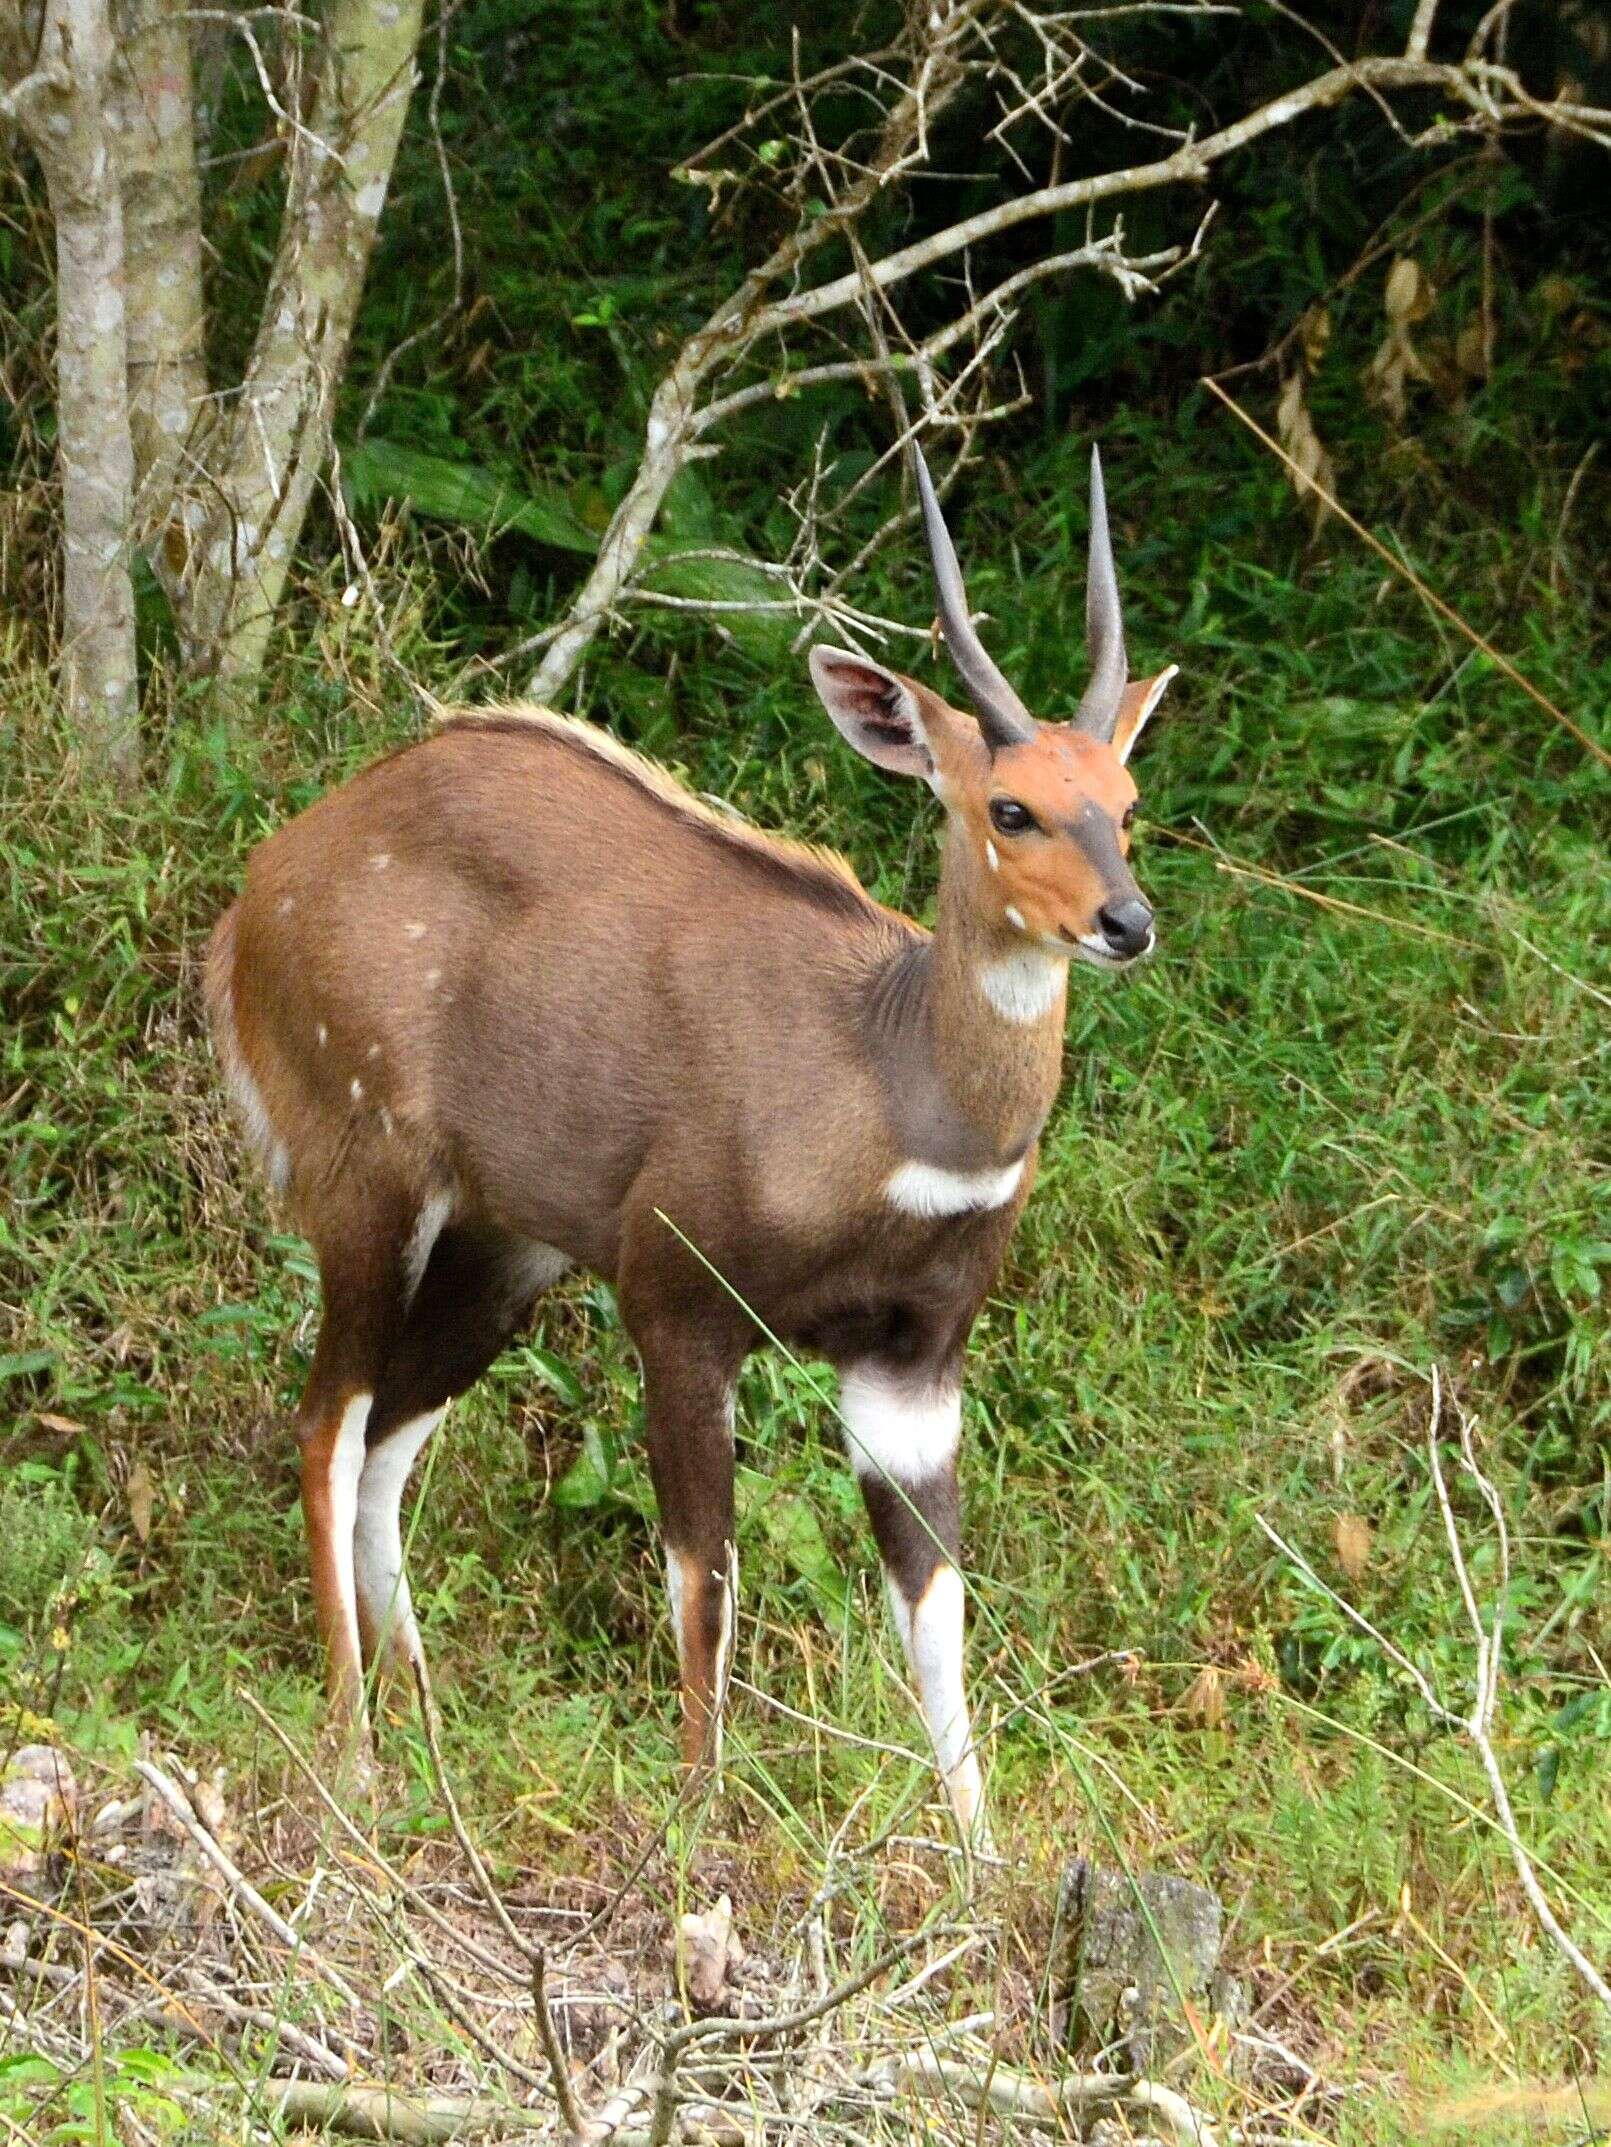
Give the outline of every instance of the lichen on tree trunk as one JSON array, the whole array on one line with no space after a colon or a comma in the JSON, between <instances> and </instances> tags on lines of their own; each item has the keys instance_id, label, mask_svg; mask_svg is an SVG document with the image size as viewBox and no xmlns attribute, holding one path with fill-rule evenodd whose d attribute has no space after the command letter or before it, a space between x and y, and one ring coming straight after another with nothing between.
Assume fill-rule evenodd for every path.
<instances>
[{"instance_id":1,"label":"lichen on tree trunk","mask_svg":"<svg viewBox=\"0 0 1611 2147\"><path fill-rule=\"evenodd\" d=\"M5 113L28 134L45 179L55 228L57 261L57 435L63 506L64 579L61 689L68 717L91 763L126 779L136 770L138 707L130 538L134 466L128 418L122 205L106 119L113 40L107 0L49 0L40 15L11 4L0 6L0 65L9 79Z\"/></svg>"},{"instance_id":2,"label":"lichen on tree trunk","mask_svg":"<svg viewBox=\"0 0 1611 2147\"><path fill-rule=\"evenodd\" d=\"M254 348L238 398L209 443L207 506L194 531L181 603L181 627L196 668L212 673L230 697L239 700L257 680L299 532L328 450L332 413L415 75L423 0L332 0L324 25L324 52L312 112L294 134L280 240Z\"/></svg>"},{"instance_id":3,"label":"lichen on tree trunk","mask_svg":"<svg viewBox=\"0 0 1611 2147\"><path fill-rule=\"evenodd\" d=\"M194 130L190 30L182 0L116 0L113 120L123 199L130 427L134 454L136 535L159 576L175 595L184 562L183 502L191 474L186 457L196 455L207 396L205 354L199 178Z\"/></svg>"}]
</instances>

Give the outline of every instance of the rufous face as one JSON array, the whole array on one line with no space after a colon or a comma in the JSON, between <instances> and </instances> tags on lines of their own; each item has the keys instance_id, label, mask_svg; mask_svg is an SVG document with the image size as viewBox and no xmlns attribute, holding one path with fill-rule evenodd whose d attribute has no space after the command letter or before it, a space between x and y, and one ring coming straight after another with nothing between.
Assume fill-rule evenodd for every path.
<instances>
[{"instance_id":1,"label":"rufous face","mask_svg":"<svg viewBox=\"0 0 1611 2147\"><path fill-rule=\"evenodd\" d=\"M874 764L930 782L975 862L975 899L985 920L1027 946L1117 969L1152 951L1153 914L1127 863L1137 790L1125 764L1134 741L1175 672L1123 686L1111 742L1073 725L1021 721L1030 735L991 747L975 716L956 709L926 686L849 652L818 648L810 652L813 681L841 733Z\"/></svg>"},{"instance_id":2,"label":"rufous face","mask_svg":"<svg viewBox=\"0 0 1611 2147\"><path fill-rule=\"evenodd\" d=\"M1152 951L1153 914L1127 863L1138 792L1123 757L1168 681L1167 675L1130 686L1113 744L1100 741L1068 724L1037 723L1032 740L989 750L972 718L948 707L942 724L929 723L929 737L936 750L940 794L976 861L979 905L1009 936L1104 967L1119 968Z\"/></svg>"}]
</instances>

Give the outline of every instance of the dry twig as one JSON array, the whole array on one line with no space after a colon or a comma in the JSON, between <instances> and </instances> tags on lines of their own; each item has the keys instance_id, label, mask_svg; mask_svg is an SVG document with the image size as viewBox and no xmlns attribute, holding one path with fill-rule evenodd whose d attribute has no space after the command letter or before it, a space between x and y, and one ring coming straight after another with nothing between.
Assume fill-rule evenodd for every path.
<instances>
[{"instance_id":1,"label":"dry twig","mask_svg":"<svg viewBox=\"0 0 1611 2147\"><path fill-rule=\"evenodd\" d=\"M737 416L829 383L860 380L873 395L913 381L927 428L946 425L965 461L979 427L1020 404L993 386L1019 299L1034 286L1084 270L1112 276L1128 300L1153 292L1202 248L1213 203L1189 243L1138 256L1126 252L1121 222L1100 234L1089 220L1142 193L1204 186L1218 166L1268 136L1363 93L1402 134L1394 100L1429 95L1448 113L1420 141L1442 144L1458 129L1491 143L1508 127L1542 121L1585 139L1611 143L1611 114L1562 98L1545 103L1488 54L1485 31L1457 63L1429 58L1436 0L1420 0L1405 51L1350 58L1325 45L1335 64L1201 138L1149 125L1126 106L1107 107L1109 92L1137 96L1140 87L1097 56L1087 40L1101 15L966 0L913 11L895 43L774 89L678 174L721 205L743 188L768 190L793 227L683 345L653 394L638 468L564 617L515 653L544 651L530 689L538 700L555 700L573 678L594 636L627 606L799 616L805 625L855 629L838 590L906 517L892 516L838 573L828 572L825 530L873 479L877 466L827 501L820 466L791 502L801 522L782 593L712 605L646 586L645 548L668 486L686 463L713 450L707 436ZM997 123L987 130L1028 174L1013 131L1030 126L1052 142L1054 174L1072 112L1089 99L1169 144L1165 153L1115 170L1029 186L914 242L874 254L867 243L870 211L931 158L935 124L964 90L996 101ZM1031 261L979 296L972 282L976 249L1023 224L1073 212L1088 219L1085 244ZM963 305L939 327L915 334L899 317L895 300L919 279L931 291L937 269L960 276ZM823 101L853 91L877 114L872 124L836 144L826 136ZM818 275L827 248L849 253L843 272ZM1174 13L1151 0L1121 13ZM940 377L955 353L963 359L954 379ZM859 313L866 335L841 325Z\"/></svg>"},{"instance_id":2,"label":"dry twig","mask_svg":"<svg viewBox=\"0 0 1611 2147\"><path fill-rule=\"evenodd\" d=\"M1503 1624L1509 1581L1509 1535L1501 1500L1476 1458L1472 1423L1456 1399L1453 1404L1459 1432L1462 1467L1494 1523L1499 1573L1490 1623L1485 1624L1455 1520L1438 1444L1443 1412L1443 1384L1437 1366L1431 1372L1431 1405L1427 1435L1429 1468L1457 1582L1474 1643L1476 1665L1472 1705L1465 1713L1443 1701L1420 1666L1316 1573L1311 1565L1259 1514L1258 1525L1306 1579L1387 1655L1410 1679L1432 1718L1470 1743L1487 1778L1495 1823L1507 1844L1520 1884L1541 1930L1596 1999L1611 2012L1611 1985L1562 1926L1546 1895L1521 1836L1492 1737L1499 1688Z\"/></svg>"},{"instance_id":3,"label":"dry twig","mask_svg":"<svg viewBox=\"0 0 1611 2147\"><path fill-rule=\"evenodd\" d=\"M199 1819L181 1788L149 1760L136 1760L134 1769L157 1795L176 1824L223 1881L230 1897L238 1902L283 1945L300 1958L354 2010L360 2009L360 2000L340 1972L327 1962L305 1937L288 1924L255 1889Z\"/></svg>"}]
</instances>

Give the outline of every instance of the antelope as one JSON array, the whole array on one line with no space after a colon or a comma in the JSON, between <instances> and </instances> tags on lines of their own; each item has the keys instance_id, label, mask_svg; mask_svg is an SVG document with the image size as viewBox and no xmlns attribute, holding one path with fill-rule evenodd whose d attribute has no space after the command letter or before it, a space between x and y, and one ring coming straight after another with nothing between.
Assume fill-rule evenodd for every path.
<instances>
[{"instance_id":1,"label":"antelope","mask_svg":"<svg viewBox=\"0 0 1611 2147\"><path fill-rule=\"evenodd\" d=\"M613 1284L644 1379L646 1431L680 1671L682 1760L699 1777L715 1764L733 1619L734 1393L743 1361L769 1334L837 1370L842 1420L921 1713L963 1837L985 1838L981 1780L964 1690L958 1483L963 1348L1032 1186L1039 1138L1058 1091L1069 964L1120 972L1153 950L1155 917L1126 862L1137 789L1125 763L1175 670L1130 682L1099 457L1092 455L1087 610L1090 680L1070 721L1037 721L983 648L926 465L913 457L944 643L966 687L970 711L861 653L814 646L809 676L844 741L879 768L929 784L947 824L933 932L873 901L841 858L785 840L713 808L599 728L533 706L463 712L322 798L259 845L209 947L206 984L215 1047L247 1135L317 1257L324 1315L297 1422L302 1500L334 1722L366 1751L365 1671L425 1673L403 1560L400 1505L411 1467L445 1412L529 1319L539 1295L575 1264Z\"/></svg>"}]
</instances>

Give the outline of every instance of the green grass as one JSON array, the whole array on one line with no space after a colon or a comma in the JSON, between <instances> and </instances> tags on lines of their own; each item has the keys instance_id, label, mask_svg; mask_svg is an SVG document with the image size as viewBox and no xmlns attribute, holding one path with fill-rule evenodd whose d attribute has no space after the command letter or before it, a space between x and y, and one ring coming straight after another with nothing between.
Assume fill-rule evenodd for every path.
<instances>
[{"instance_id":1,"label":"green grass","mask_svg":"<svg viewBox=\"0 0 1611 2147\"><path fill-rule=\"evenodd\" d=\"M1088 289L1046 298L1029 337L1043 393L961 502L962 549L995 653L1046 715L1066 713L1080 682L1083 455L1102 432L1135 669L1185 667L1141 750L1140 876L1160 911L1160 956L1125 985L1075 974L1064 1085L1036 1193L970 1352L965 1485L972 1647L1016 1944L1003 2018L1023 2032L1058 1866L1077 1848L1202 1877L1235 1916L1231 1951L1281 2036L1347 2096L1308 2121L1350 2147L1426 2138L1437 2108L1473 2143L1536 2137L1489 2089L1587 2080L1606 2065L1608 2027L1532 1922L1469 1753L1430 1723L1405 1678L1271 1547L1261 1515L1455 1699L1469 1689L1473 1653L1429 1484L1424 1431L1433 1363L1470 1412L1514 1536L1498 1740L1522 1830L1553 1897L1595 1959L1611 1959L1608 1276L1611 1265L1611 931L1606 770L1342 532L1311 537L1279 474L1194 380L1263 347L1372 241L1426 207L1392 157L1342 161L1318 138L1296 175L1281 152L1237 178L1213 256L1162 304L1130 316ZM200 1032L201 949L259 836L422 721L313 534L314 558L255 730L231 738L156 666L147 701L152 785L133 801L82 794L21 622L0 633L0 1694L56 1721L86 1767L123 1783L140 1740L277 1784L285 1770L239 1692L311 1744L321 1703L288 1427L317 1325L312 1270L243 1163ZM673 1669L629 1347L606 1288L563 1288L434 1443L410 1564L464 1806L499 1866L543 1886L622 1865L674 1798ZM455 459L595 527L631 465L646 383L755 234L708 227L660 178L733 94L647 11L607 39L581 14L533 56L522 9L468 9L444 115L477 275L473 306L402 368L371 438ZM1611 371L1599 251L1540 180L1498 220L1500 375L1420 399L1396 432L1360 393L1381 315L1368 278L1333 296L1335 335L1310 397L1347 500L1594 736L1611 695L1602 570L1611 478L1588 463ZM726 1884L751 1939L786 1933L824 1875L833 1830L946 1838L928 1769L872 1747L917 1745L864 1527L816 1372L763 1357L745 1375L741 1626L725 1799L643 1881L655 1917ZM843 847L879 897L923 913L934 883L935 809L838 750L799 663L659 614L589 661L585 710L766 824ZM519 527L477 545L472 576L423 510L368 533L403 661L437 690L552 616L578 560ZM836 454L868 452L867 404L785 404L670 502L670 525L763 553L787 541L777 473L804 465L819 421ZM411 237L438 213L423 139L401 169L361 333L353 390L445 294ZM947 1897L944 1858L891 1849L845 1879L843 1959ZM1479 291L1482 235L1465 176L1417 244L1440 294L1423 335L1452 341ZM397 1726L383 1842L409 1855L445 1828L418 1736ZM267 229L263 199L222 183L216 276L245 278ZM858 601L915 620L931 605L918 559L879 561ZM1495 1554L1476 1499L1455 1491L1478 1591L1491 1601ZM958 1977L956 2011L998 1998ZM1269 377L1240 389L1267 416Z\"/></svg>"},{"instance_id":2,"label":"green grass","mask_svg":"<svg viewBox=\"0 0 1611 2147\"><path fill-rule=\"evenodd\" d=\"M1529 1845L1585 1944L1604 1955L1611 1913L1605 1601L1606 964L1594 782L1579 750L1496 679L1460 672L1411 613L1360 625L1369 570L1343 548L1292 583L1207 544L1175 628L1155 559L1134 605L1137 662L1182 653L1189 675L1144 748L1141 871L1162 918L1161 957L1121 990L1075 978L1065 1084L1036 1195L971 1350L966 1475L975 1687L987 1725L997 1822L1034 1899L1075 1844L1203 1875L1236 1912L1236 1954L1267 1986L1302 1970L1281 2024L1326 2077L1364 2089L1332 2122L1342 2140L1389 2139L1405 2096L1509 2077L1563 2081L1603 2063L1605 2028L1531 1924L1468 1754L1428 1724L1401 1676L1271 1549L1261 1513L1456 1697L1472 1654L1428 1486L1425 1377L1436 1360L1472 1412L1515 1533L1501 1745ZM342 682L294 661L259 743L226 743L175 721L166 781L132 805L75 794L25 668L8 680L4 1295L0 1625L11 1690L110 1764L144 1732L200 1762L257 1750L242 1685L305 1739L318 1725L317 1669L286 1426L310 1352L315 1296L305 1250L269 1217L237 1151L198 1030L197 965L206 927L261 831L415 722L363 643L324 641ZM577 1283L455 1414L417 1518L411 1565L458 1776L477 1828L507 1867L592 1871L612 1830L657 1820L673 1791L672 1677L629 1349L606 1288ZM742 1691L734 1705L726 1806L706 1821L755 1918L814 1883L826 1838L860 1796L865 1834L932 1795L927 1771L836 1735L916 1745L862 1525L815 1374L765 1358L745 1379L740 1679L824 1724L816 1734ZM672 693L685 772L762 818L843 842L880 895L920 905L932 877L932 814L831 747L799 676L745 677L732 655ZM1056 558L1020 586L1026 665L1048 672L1071 591ZM397 1730L394 1830L405 1841L442 1825L416 1738ZM1545 651L1552 683L1589 708L1600 680L1563 614ZM1334 1549L1339 1517L1369 1523L1369 1560L1350 1583ZM1460 1499L1479 1589L1494 1569L1477 1504ZM634 659L612 653L594 675L597 713ZM1059 1682L1066 1666L1119 1647L1136 1659ZM1357 1937L1321 1961L1316 1946L1365 1917Z\"/></svg>"}]
</instances>

